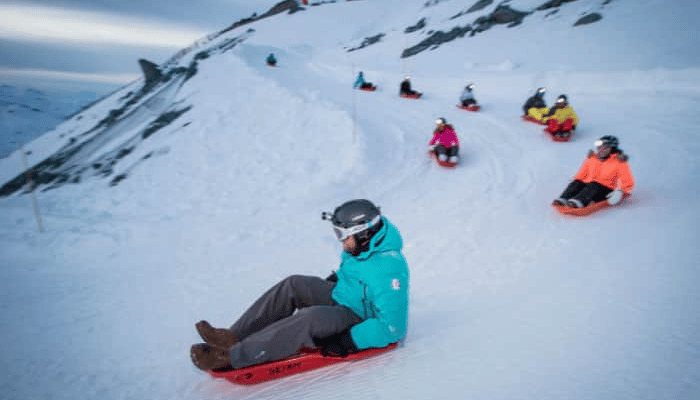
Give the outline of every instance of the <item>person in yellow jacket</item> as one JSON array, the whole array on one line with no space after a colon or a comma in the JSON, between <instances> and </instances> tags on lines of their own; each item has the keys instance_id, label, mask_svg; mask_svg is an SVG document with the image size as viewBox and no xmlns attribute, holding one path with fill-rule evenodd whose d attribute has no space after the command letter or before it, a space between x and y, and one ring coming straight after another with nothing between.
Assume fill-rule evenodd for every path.
<instances>
[{"instance_id":1,"label":"person in yellow jacket","mask_svg":"<svg viewBox=\"0 0 700 400\"><path fill-rule=\"evenodd\" d=\"M568 136L576 127L579 121L574 111L569 104L566 95L561 94L549 111L542 116L542 121L548 124L546 131L556 136Z\"/></svg>"},{"instance_id":2,"label":"person in yellow jacket","mask_svg":"<svg viewBox=\"0 0 700 400\"><path fill-rule=\"evenodd\" d=\"M595 151L590 151L587 158L572 181L558 198L554 200L552 204L578 208L586 207L592 203L607 200L620 199L629 195L634 187L635 183L627 162L628 156L619 149L619 142L616 137L607 135L602 137L595 142Z\"/></svg>"}]
</instances>

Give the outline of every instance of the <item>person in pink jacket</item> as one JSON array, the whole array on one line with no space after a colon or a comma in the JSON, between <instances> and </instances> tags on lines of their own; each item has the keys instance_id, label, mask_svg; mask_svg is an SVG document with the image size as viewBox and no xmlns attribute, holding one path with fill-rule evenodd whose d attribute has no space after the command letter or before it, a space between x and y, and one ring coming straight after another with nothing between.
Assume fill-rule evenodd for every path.
<instances>
[{"instance_id":1,"label":"person in pink jacket","mask_svg":"<svg viewBox=\"0 0 700 400\"><path fill-rule=\"evenodd\" d=\"M459 143L459 139L453 127L449 124L447 124L445 118L438 118L436 121L437 126L429 143L429 150L435 153L440 161L448 161L452 163L458 163Z\"/></svg>"}]
</instances>

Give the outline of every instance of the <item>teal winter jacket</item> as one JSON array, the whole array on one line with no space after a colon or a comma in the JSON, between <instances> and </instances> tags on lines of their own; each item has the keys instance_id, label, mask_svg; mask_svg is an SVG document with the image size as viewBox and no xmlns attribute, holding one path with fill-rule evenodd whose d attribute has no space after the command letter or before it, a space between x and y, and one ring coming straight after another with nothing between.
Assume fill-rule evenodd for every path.
<instances>
[{"instance_id":1,"label":"teal winter jacket","mask_svg":"<svg viewBox=\"0 0 700 400\"><path fill-rule=\"evenodd\" d=\"M343 251L340 267L336 272L338 280L331 296L339 304L351 309L364 320L351 328L351 337L359 349L382 347L400 340L404 337L408 326L409 272L407 263L401 252L403 244L399 231L386 218L382 217L384 225L371 240L368 250L356 256Z\"/></svg>"}]
</instances>

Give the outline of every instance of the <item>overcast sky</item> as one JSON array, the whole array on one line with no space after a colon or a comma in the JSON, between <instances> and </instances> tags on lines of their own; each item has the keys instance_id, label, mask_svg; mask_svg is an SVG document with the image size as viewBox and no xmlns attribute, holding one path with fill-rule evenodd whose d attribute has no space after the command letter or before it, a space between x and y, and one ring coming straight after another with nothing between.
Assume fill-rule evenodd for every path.
<instances>
[{"instance_id":1,"label":"overcast sky","mask_svg":"<svg viewBox=\"0 0 700 400\"><path fill-rule=\"evenodd\" d=\"M119 83L141 73L137 63L138 58L145 58L158 63L166 60L180 49L207 34L220 30L245 17L266 11L280 0L100 0L30 0L14 1L0 0L0 83L16 84L20 80L41 77L65 77Z\"/></svg>"}]
</instances>

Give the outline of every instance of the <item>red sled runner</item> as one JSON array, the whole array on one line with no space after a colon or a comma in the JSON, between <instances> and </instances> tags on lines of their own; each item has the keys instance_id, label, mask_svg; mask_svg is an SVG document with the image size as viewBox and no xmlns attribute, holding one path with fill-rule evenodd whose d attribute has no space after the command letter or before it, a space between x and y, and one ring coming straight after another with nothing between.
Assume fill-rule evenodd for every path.
<instances>
[{"instance_id":1,"label":"red sled runner","mask_svg":"<svg viewBox=\"0 0 700 400\"><path fill-rule=\"evenodd\" d=\"M592 203L586 207L580 208L569 207L552 203L554 207L559 213L566 215L582 216L586 216L591 214L602 209L612 206L607 200ZM616 205L620 204L630 195L623 195L621 200Z\"/></svg>"},{"instance_id":2,"label":"red sled runner","mask_svg":"<svg viewBox=\"0 0 700 400\"><path fill-rule=\"evenodd\" d=\"M368 349L349 355L345 358L339 357L327 357L320 354L320 349L308 349L299 354L287 359L251 366L239 369L218 370L206 371L215 378L223 378L235 384L246 385L251 385L296 374L327 366L338 363L358 360L374 356L396 348L398 344L394 343L382 348L374 348Z\"/></svg>"},{"instance_id":3,"label":"red sled runner","mask_svg":"<svg viewBox=\"0 0 700 400\"><path fill-rule=\"evenodd\" d=\"M475 112L480 110L480 106L476 104L472 104L468 106L458 105L457 106L457 107L464 110L469 111Z\"/></svg>"},{"instance_id":4,"label":"red sled runner","mask_svg":"<svg viewBox=\"0 0 700 400\"><path fill-rule=\"evenodd\" d=\"M415 94L400 94L400 97L414 99L419 99L422 95L422 93L417 93Z\"/></svg>"},{"instance_id":5,"label":"red sled runner","mask_svg":"<svg viewBox=\"0 0 700 400\"><path fill-rule=\"evenodd\" d=\"M449 161L443 161L439 160L437 156L434 152L430 151L429 153L432 158L436 161L438 165L442 166L442 167L451 169L456 167L457 166L459 162L454 163Z\"/></svg>"},{"instance_id":6,"label":"red sled runner","mask_svg":"<svg viewBox=\"0 0 700 400\"><path fill-rule=\"evenodd\" d=\"M368 91L375 91L377 88L377 86L373 86L369 87L364 87L366 88L360 87L359 90Z\"/></svg>"}]
</instances>

